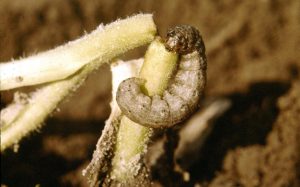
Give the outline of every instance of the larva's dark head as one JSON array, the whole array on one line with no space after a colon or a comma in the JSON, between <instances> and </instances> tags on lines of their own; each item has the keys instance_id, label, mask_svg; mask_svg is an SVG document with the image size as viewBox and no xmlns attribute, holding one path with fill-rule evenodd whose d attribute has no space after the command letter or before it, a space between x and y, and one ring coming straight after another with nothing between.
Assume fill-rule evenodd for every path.
<instances>
[{"instance_id":1,"label":"larva's dark head","mask_svg":"<svg viewBox=\"0 0 300 187\"><path fill-rule=\"evenodd\" d=\"M165 46L167 50L178 53L182 55L184 55L192 52L196 50L197 50L201 53L205 53L205 47L202 38L199 33L199 31L195 28L191 26L187 25L181 25L173 28L168 29L167 36L165 43Z\"/></svg>"}]
</instances>

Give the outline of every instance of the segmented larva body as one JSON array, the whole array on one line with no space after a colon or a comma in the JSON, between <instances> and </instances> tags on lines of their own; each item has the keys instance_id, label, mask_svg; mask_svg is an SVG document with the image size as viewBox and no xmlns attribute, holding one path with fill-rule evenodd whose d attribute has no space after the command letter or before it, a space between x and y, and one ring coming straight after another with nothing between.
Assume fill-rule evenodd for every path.
<instances>
[{"instance_id":1,"label":"segmented larva body","mask_svg":"<svg viewBox=\"0 0 300 187\"><path fill-rule=\"evenodd\" d=\"M178 26L168 31L166 42L166 49L176 52L181 56L178 68L168 87L164 92L162 96L156 95L151 97L144 94L141 90L141 86L145 83L144 79L134 77L124 80L119 86L116 99L121 111L129 118L133 121L145 126L155 128L170 127L181 122L192 114L196 110L200 98L203 93L206 82L206 68L207 64L206 60L204 43L198 31L194 27L183 25L185 26Z\"/></svg>"}]
</instances>

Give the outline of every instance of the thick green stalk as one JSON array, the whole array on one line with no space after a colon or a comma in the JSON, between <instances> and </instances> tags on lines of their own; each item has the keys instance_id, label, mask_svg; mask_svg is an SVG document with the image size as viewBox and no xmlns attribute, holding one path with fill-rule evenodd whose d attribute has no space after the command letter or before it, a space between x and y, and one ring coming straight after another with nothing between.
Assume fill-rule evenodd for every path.
<instances>
[{"instance_id":1,"label":"thick green stalk","mask_svg":"<svg viewBox=\"0 0 300 187\"><path fill-rule=\"evenodd\" d=\"M143 170L143 156L147 150L147 145L152 134L152 129L143 126L132 121L125 116L123 116L121 120L120 127L117 137L117 141L115 149L115 154L112 163L111 179L120 183L129 185L138 183L141 177L138 175L146 175L140 172ZM145 60L140 73L140 77L147 80L143 90L150 96L157 94L161 95L168 85L168 82L176 67L178 55L167 51L164 46L163 42L159 38L152 42L147 51L145 56ZM141 178L148 177L145 176Z\"/></svg>"}]
</instances>

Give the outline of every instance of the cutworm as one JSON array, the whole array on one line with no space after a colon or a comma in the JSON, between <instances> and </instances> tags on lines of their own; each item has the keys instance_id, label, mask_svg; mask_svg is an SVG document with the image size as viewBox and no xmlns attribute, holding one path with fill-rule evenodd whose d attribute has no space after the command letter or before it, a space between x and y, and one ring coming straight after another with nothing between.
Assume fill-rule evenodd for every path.
<instances>
[{"instance_id":1,"label":"cutworm","mask_svg":"<svg viewBox=\"0 0 300 187\"><path fill-rule=\"evenodd\" d=\"M116 98L119 106L124 115L125 115L133 121L145 126L155 128L159 128L170 127L181 122L190 116L197 108L201 96L204 90L206 82L206 71L207 63L204 43L197 29L191 26L185 25L181 25L168 30L167 37L165 41L165 46L167 50L178 53L180 55L179 64L177 69L169 83L168 87L164 92L162 96L158 95L155 95L151 97L146 95L142 92L141 87L146 81L143 79L134 77L125 80L119 85Z\"/></svg>"}]
</instances>

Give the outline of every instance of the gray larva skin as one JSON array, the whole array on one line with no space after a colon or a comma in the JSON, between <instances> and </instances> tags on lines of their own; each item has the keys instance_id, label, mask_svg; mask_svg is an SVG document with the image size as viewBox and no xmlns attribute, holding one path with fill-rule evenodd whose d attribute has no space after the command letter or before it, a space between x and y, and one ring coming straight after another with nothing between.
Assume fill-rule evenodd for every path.
<instances>
[{"instance_id":1,"label":"gray larva skin","mask_svg":"<svg viewBox=\"0 0 300 187\"><path fill-rule=\"evenodd\" d=\"M168 32L166 43L166 49L177 52L181 56L177 71L172 79L167 89L164 91L163 96L155 95L151 97L144 94L141 90L141 86L145 83L144 79L134 77L124 80L119 86L116 99L121 111L130 119L135 122L148 127L157 128L161 128L170 127L181 122L192 114L197 108L200 98L203 93L206 82L206 68L207 64L206 60L204 44L198 31L193 27L183 25L185 26L178 26Z\"/></svg>"}]
</instances>

